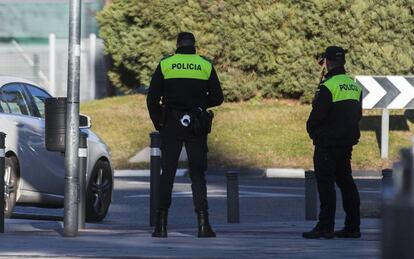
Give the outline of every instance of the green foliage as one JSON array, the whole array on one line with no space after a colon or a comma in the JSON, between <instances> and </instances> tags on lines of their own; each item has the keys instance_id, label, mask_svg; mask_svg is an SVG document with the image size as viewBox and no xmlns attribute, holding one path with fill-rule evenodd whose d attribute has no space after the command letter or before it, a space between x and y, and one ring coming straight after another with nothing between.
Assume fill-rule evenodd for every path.
<instances>
[{"instance_id":1,"label":"green foliage","mask_svg":"<svg viewBox=\"0 0 414 259\"><path fill-rule=\"evenodd\" d=\"M212 59L222 82L227 101L247 100L256 96L267 98L289 97L300 98L304 101L309 101L318 82L320 70L315 61L315 55L322 52L329 45L340 45L348 50L347 61L347 68L351 74L414 74L414 0L340 0L336 1L324 0L284 0L280 1L264 0L114 0L97 16L101 27L100 35L105 41L106 52L114 58L114 69L109 73L113 83L125 91L138 84L148 85L152 74L160 59L166 55L174 52L176 35L181 31L192 31L197 39L198 52Z\"/></svg>"}]
</instances>

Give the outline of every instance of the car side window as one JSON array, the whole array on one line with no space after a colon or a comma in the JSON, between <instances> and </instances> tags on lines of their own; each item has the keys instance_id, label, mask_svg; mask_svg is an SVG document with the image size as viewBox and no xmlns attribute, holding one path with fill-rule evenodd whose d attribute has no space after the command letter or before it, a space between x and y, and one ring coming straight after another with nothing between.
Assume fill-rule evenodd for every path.
<instances>
[{"instance_id":1,"label":"car side window","mask_svg":"<svg viewBox=\"0 0 414 259\"><path fill-rule=\"evenodd\" d=\"M45 103L46 99L51 97L47 92L37 87L30 85L25 84L25 86L27 90L31 96L36 109L37 109L41 118L45 118Z\"/></svg>"},{"instance_id":2,"label":"car side window","mask_svg":"<svg viewBox=\"0 0 414 259\"><path fill-rule=\"evenodd\" d=\"M1 90L0 95L0 104L1 112L8 113L10 113L10 110L5 97L2 92Z\"/></svg>"},{"instance_id":3,"label":"car side window","mask_svg":"<svg viewBox=\"0 0 414 259\"><path fill-rule=\"evenodd\" d=\"M22 87L18 84L8 84L2 88L1 94L2 96L2 101L6 103L8 107L10 113L17 114L26 115L30 115L29 106L28 108L28 103L24 96Z\"/></svg>"}]
</instances>

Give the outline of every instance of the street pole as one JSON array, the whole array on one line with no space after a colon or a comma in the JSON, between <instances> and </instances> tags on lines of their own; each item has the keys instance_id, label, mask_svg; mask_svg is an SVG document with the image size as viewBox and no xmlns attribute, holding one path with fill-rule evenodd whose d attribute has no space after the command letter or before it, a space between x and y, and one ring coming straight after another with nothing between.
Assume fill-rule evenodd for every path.
<instances>
[{"instance_id":1,"label":"street pole","mask_svg":"<svg viewBox=\"0 0 414 259\"><path fill-rule=\"evenodd\" d=\"M81 47L80 49L81 0L70 0L69 35L68 77L67 100L66 140L65 151L65 171L66 169L65 182L64 211L64 227L63 236L68 237L73 237L78 235L78 208L79 186L78 178L79 160L78 156L79 140L79 119L80 65L80 57Z\"/></svg>"}]
</instances>

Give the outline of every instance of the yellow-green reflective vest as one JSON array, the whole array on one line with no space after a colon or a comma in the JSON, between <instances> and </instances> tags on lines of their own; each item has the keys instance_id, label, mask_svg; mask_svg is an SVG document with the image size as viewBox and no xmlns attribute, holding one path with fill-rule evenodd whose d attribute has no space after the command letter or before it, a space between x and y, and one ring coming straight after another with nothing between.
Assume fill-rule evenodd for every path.
<instances>
[{"instance_id":1,"label":"yellow-green reflective vest","mask_svg":"<svg viewBox=\"0 0 414 259\"><path fill-rule=\"evenodd\" d=\"M160 63L162 73L165 79L171 79L184 78L188 79L209 80L212 69L212 64L204 58L196 54L176 54L164 59Z\"/></svg>"},{"instance_id":2,"label":"yellow-green reflective vest","mask_svg":"<svg viewBox=\"0 0 414 259\"><path fill-rule=\"evenodd\" d=\"M353 100L360 101L361 93L363 88L358 84L350 77L347 75L342 74L340 75L336 75L330 78L322 83L331 93L333 102L336 102L348 100Z\"/></svg>"}]
</instances>

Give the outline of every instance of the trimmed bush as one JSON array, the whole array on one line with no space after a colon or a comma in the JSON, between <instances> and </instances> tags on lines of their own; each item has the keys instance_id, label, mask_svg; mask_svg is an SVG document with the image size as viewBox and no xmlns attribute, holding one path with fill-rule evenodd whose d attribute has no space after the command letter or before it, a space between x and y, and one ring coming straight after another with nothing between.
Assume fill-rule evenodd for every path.
<instances>
[{"instance_id":1,"label":"trimmed bush","mask_svg":"<svg viewBox=\"0 0 414 259\"><path fill-rule=\"evenodd\" d=\"M125 92L138 85L148 85L152 74L160 59L164 56L174 52L176 36L180 31L190 31L195 34L199 53L208 57L213 61L220 77L227 101L249 100L254 97L275 98L299 98L306 102L310 101L320 77L320 70L314 58L329 45L339 45L347 49L347 69L352 74L386 75L391 74L414 74L414 0L340 0L336 1L324 0L287 0L281 1L257 0L114 0L97 16L101 27L100 35L105 40L105 51L113 57L114 65L109 75L114 84Z\"/></svg>"}]
</instances>

